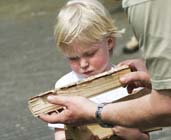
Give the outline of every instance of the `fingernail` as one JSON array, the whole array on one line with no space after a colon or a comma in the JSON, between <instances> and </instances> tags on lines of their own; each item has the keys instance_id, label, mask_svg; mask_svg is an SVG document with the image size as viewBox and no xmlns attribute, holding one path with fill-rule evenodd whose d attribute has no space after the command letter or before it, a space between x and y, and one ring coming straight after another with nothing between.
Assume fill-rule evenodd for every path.
<instances>
[{"instance_id":1,"label":"fingernail","mask_svg":"<svg viewBox=\"0 0 171 140\"><path fill-rule=\"evenodd\" d=\"M126 82L126 78L124 77L120 77L120 81L122 82Z\"/></svg>"},{"instance_id":2,"label":"fingernail","mask_svg":"<svg viewBox=\"0 0 171 140\"><path fill-rule=\"evenodd\" d=\"M53 95L49 95L48 97L47 95L47 100L53 100L54 96Z\"/></svg>"}]
</instances>

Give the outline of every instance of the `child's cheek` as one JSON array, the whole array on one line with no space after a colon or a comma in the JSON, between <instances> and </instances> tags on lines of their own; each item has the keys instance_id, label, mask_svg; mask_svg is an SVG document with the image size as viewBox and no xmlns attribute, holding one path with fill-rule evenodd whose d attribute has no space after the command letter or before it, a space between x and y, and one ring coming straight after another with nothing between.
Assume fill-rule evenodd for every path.
<instances>
[{"instance_id":1,"label":"child's cheek","mask_svg":"<svg viewBox=\"0 0 171 140\"><path fill-rule=\"evenodd\" d=\"M79 70L79 65L78 64L73 62L69 62L70 66L73 71L78 72Z\"/></svg>"},{"instance_id":2,"label":"child's cheek","mask_svg":"<svg viewBox=\"0 0 171 140\"><path fill-rule=\"evenodd\" d=\"M101 59L96 59L93 63L95 69L98 70L102 70L103 72L104 68L105 70L108 65L108 60L105 58Z\"/></svg>"}]
</instances>

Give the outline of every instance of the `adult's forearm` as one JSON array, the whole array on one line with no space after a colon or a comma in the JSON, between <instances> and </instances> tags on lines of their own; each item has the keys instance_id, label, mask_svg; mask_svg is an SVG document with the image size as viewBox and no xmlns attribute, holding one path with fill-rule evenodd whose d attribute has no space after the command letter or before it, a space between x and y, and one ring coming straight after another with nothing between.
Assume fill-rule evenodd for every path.
<instances>
[{"instance_id":1,"label":"adult's forearm","mask_svg":"<svg viewBox=\"0 0 171 140\"><path fill-rule=\"evenodd\" d=\"M120 125L130 127L147 128L162 126L167 126L171 125L171 95L170 91L162 91L158 92L156 91L152 91L152 93L143 97L129 101L111 104L105 106L102 112L102 119L107 122L113 123L115 125Z\"/></svg>"}]
</instances>

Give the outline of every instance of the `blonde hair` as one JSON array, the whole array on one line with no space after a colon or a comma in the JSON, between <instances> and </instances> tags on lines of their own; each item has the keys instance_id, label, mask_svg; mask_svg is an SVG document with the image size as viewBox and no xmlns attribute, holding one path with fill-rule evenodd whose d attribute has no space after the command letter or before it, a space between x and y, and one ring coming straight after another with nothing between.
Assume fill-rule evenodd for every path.
<instances>
[{"instance_id":1,"label":"blonde hair","mask_svg":"<svg viewBox=\"0 0 171 140\"><path fill-rule=\"evenodd\" d=\"M55 25L55 29L54 33L56 42L56 46L57 46L63 51L67 51L71 49L70 45L75 41L82 42L80 43L87 44L91 44L101 40L107 37L115 37L117 34L117 29L115 26L112 18L108 12L101 3L96 0L71 0L66 3L66 4L60 11L57 17L57 24Z\"/></svg>"}]
</instances>

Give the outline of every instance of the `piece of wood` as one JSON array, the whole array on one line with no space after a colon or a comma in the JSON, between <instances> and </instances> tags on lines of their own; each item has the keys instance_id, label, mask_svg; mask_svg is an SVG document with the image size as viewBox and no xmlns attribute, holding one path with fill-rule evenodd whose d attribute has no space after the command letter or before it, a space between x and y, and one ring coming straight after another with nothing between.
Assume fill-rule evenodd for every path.
<instances>
[{"instance_id":1,"label":"piece of wood","mask_svg":"<svg viewBox=\"0 0 171 140\"><path fill-rule=\"evenodd\" d=\"M100 94L110 90L121 86L121 84L119 80L119 77L127 73L131 72L129 67L127 66L121 66L123 67L118 67L114 68L109 71L93 76L90 77L73 84L57 89L48 91L37 96L35 96L29 99L28 104L30 110L36 118L39 114L45 113L49 113L55 111L57 111L61 109L61 106L54 105L47 102L47 96L50 94L59 95L70 95L75 96L73 95L79 96L83 96L89 98Z\"/></svg>"}]
</instances>

